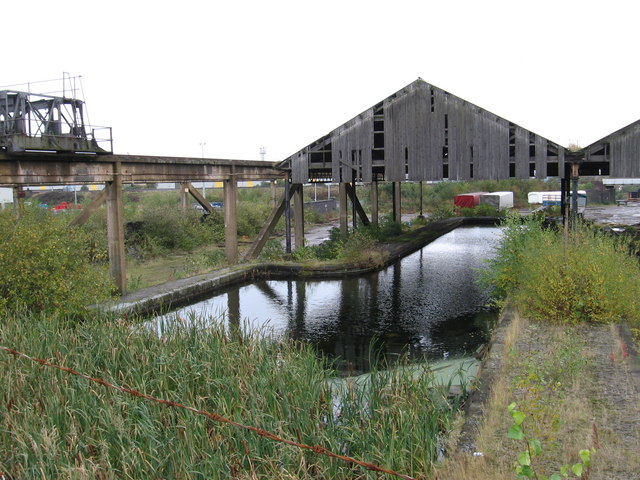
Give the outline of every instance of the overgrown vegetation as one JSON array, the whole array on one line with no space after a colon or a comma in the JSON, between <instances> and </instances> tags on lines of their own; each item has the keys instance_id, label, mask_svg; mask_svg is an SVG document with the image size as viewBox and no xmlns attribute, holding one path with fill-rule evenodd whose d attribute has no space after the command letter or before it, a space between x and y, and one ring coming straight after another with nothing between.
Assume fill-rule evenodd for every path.
<instances>
[{"instance_id":1,"label":"overgrown vegetation","mask_svg":"<svg viewBox=\"0 0 640 480\"><path fill-rule=\"evenodd\" d=\"M523 314L532 319L549 320L562 323L626 321L633 327L640 325L640 269L637 259L629 255L629 244L622 238L601 233L586 225L577 225L564 239L563 232L550 228L545 228L541 219L537 217L531 217L523 221L519 216L509 216L505 223L504 239L484 278L492 285L497 298L512 297Z\"/></svg>"},{"instance_id":2,"label":"overgrown vegetation","mask_svg":"<svg viewBox=\"0 0 640 480\"><path fill-rule=\"evenodd\" d=\"M111 283L106 267L105 258L93 249L91 238L80 228L67 226L68 218L56 216L44 209L26 209L20 221L16 220L13 211L5 210L0 212L0 310L39 312L60 315L83 315L88 305L107 298L111 291Z\"/></svg>"},{"instance_id":3,"label":"overgrown vegetation","mask_svg":"<svg viewBox=\"0 0 640 480\"><path fill-rule=\"evenodd\" d=\"M296 261L303 262L328 261L336 260L341 261L348 261L356 264L361 261L371 262L374 256L380 253L373 251L376 244L387 241L406 232L408 227L399 222L392 221L390 217L385 217L376 225L372 224L365 226L361 225L358 229L350 231L344 236L338 227L331 230L329 240L317 245L307 246L297 249L292 253L291 258ZM271 242L266 247L261 256L261 260L281 260L285 258L281 243Z\"/></svg>"},{"instance_id":4,"label":"overgrown vegetation","mask_svg":"<svg viewBox=\"0 0 640 480\"><path fill-rule=\"evenodd\" d=\"M447 389L434 388L428 372L418 378L397 373L375 375L365 397L358 389L348 388L341 394L330 388L331 371L325 369L310 347L285 341L279 342L234 330L230 332L208 319L194 319L154 328L105 319L75 324L59 321L54 317L4 315L0 319L0 336L3 344L59 365L167 400L178 402L268 431L292 441L316 445L410 475L421 476L428 472L437 456L438 440L448 428L456 405L446 400ZM15 478L293 478L378 478L351 464L282 444L178 408L172 408L109 389L86 380L0 351L0 388L6 409L0 419L0 471Z\"/></svg>"}]
</instances>

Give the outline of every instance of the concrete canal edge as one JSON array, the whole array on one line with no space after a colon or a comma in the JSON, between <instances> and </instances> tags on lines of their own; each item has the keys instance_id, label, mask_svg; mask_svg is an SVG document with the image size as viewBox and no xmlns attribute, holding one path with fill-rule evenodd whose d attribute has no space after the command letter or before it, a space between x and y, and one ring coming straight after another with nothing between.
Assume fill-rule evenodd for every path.
<instances>
[{"instance_id":1,"label":"concrete canal edge","mask_svg":"<svg viewBox=\"0 0 640 480\"><path fill-rule=\"evenodd\" d=\"M484 411L489 402L492 387L500 374L502 367L506 334L515 314L515 308L508 302L502 311L497 324L492 333L490 340L483 350L480 356L481 363L476 380L476 384L466 400L466 406L464 410L464 422L458 435L455 450L467 453L473 453L476 449L475 439L481 423L484 419Z\"/></svg>"},{"instance_id":2,"label":"concrete canal edge","mask_svg":"<svg viewBox=\"0 0 640 480\"><path fill-rule=\"evenodd\" d=\"M371 263L367 264L341 263L329 263L321 265L308 265L301 263L255 263L232 266L210 273L178 280L138 290L123 296L113 302L95 307L106 312L124 315L149 315L166 311L195 301L208 295L212 295L230 286L251 281L269 279L318 279L341 278L358 275L382 269L390 265L399 259L416 251L445 234L461 226L496 225L500 220L493 217L454 217L437 221L399 237L396 241L380 245L381 256Z\"/></svg>"}]
</instances>

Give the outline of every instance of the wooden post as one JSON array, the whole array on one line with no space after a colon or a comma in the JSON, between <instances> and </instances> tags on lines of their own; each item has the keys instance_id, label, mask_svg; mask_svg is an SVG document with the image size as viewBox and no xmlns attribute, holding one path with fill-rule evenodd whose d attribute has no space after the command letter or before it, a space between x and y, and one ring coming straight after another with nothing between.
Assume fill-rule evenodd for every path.
<instances>
[{"instance_id":1,"label":"wooden post","mask_svg":"<svg viewBox=\"0 0 640 480\"><path fill-rule=\"evenodd\" d=\"M95 199L86 207L82 209L82 212L69 223L69 226L83 225L94 212L104 203L106 196L106 189L101 191Z\"/></svg>"},{"instance_id":2,"label":"wooden post","mask_svg":"<svg viewBox=\"0 0 640 480\"><path fill-rule=\"evenodd\" d=\"M285 253L289 254L291 251L291 208L290 204L291 196L290 187L289 176L287 173L285 180L285 196L284 194L285 202L284 208L285 222Z\"/></svg>"},{"instance_id":3,"label":"wooden post","mask_svg":"<svg viewBox=\"0 0 640 480\"><path fill-rule=\"evenodd\" d=\"M392 216L394 222L401 222L401 182L393 182L392 185L393 205L393 209Z\"/></svg>"},{"instance_id":4,"label":"wooden post","mask_svg":"<svg viewBox=\"0 0 640 480\"><path fill-rule=\"evenodd\" d=\"M301 184L298 188L294 189L293 195L294 201L294 232L295 248L296 250L304 246L304 211L303 188Z\"/></svg>"},{"instance_id":5,"label":"wooden post","mask_svg":"<svg viewBox=\"0 0 640 480\"><path fill-rule=\"evenodd\" d=\"M228 263L233 264L237 262L238 251L237 228L237 184L235 179L232 175L229 179L225 180L223 185L224 193L224 211L225 233L225 247Z\"/></svg>"},{"instance_id":6,"label":"wooden post","mask_svg":"<svg viewBox=\"0 0 640 480\"><path fill-rule=\"evenodd\" d=\"M340 226L341 234L345 236L348 232L348 223L347 194L346 187L345 183L341 182L339 184L339 208Z\"/></svg>"},{"instance_id":7,"label":"wooden post","mask_svg":"<svg viewBox=\"0 0 640 480\"><path fill-rule=\"evenodd\" d=\"M373 224L377 225L379 222L378 217L379 219L378 191L378 181L373 181L370 186L371 190L370 192L371 198L371 220Z\"/></svg>"},{"instance_id":8,"label":"wooden post","mask_svg":"<svg viewBox=\"0 0 640 480\"><path fill-rule=\"evenodd\" d=\"M353 195L352 202L352 227L354 231L357 229L357 220L356 191L356 183L354 180L351 184L352 194Z\"/></svg>"},{"instance_id":9,"label":"wooden post","mask_svg":"<svg viewBox=\"0 0 640 480\"><path fill-rule=\"evenodd\" d=\"M419 197L420 195L419 204L419 216L422 217L423 217L423 183L421 180L419 183Z\"/></svg>"},{"instance_id":10,"label":"wooden post","mask_svg":"<svg viewBox=\"0 0 640 480\"><path fill-rule=\"evenodd\" d=\"M126 272L124 238L124 219L122 199L122 180L120 174L120 162L114 162L113 181L105 182L107 217L107 228L109 259L109 267L110 273L119 292L123 296L126 292Z\"/></svg>"}]
</instances>

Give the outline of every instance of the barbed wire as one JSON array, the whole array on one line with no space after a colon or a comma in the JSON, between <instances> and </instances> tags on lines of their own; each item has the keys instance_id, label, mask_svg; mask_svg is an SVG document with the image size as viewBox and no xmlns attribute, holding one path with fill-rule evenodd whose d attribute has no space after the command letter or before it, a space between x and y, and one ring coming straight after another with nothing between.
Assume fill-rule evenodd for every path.
<instances>
[{"instance_id":1,"label":"barbed wire","mask_svg":"<svg viewBox=\"0 0 640 480\"><path fill-rule=\"evenodd\" d=\"M249 425L245 425L217 414L209 412L176 402L151 396L137 390L113 384L104 380L74 370L70 368L53 364L45 360L33 357L11 348L0 345L0 349L16 357L20 357L50 368L59 370L121 392L140 398L168 406L184 409L193 413L205 416L215 421L253 432L261 437L302 449L312 451L317 454L338 459L345 462L355 464L372 471L383 473L407 480L415 480L414 478L382 467L374 463L366 462L350 457L338 454L319 445L310 445L282 438L271 432Z\"/></svg>"}]
</instances>

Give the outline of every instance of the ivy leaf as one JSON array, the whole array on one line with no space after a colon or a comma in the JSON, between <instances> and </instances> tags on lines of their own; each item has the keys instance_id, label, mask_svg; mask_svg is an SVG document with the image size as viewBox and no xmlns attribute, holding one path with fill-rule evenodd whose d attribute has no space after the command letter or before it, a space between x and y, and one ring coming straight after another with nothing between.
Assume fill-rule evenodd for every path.
<instances>
[{"instance_id":1,"label":"ivy leaf","mask_svg":"<svg viewBox=\"0 0 640 480\"><path fill-rule=\"evenodd\" d=\"M556 473L554 474L552 474L549 478L549 480L562 480L562 476L560 474Z\"/></svg>"},{"instance_id":2,"label":"ivy leaf","mask_svg":"<svg viewBox=\"0 0 640 480\"><path fill-rule=\"evenodd\" d=\"M513 424L510 428L509 428L507 436L512 439L518 440L522 440L524 438L524 434L520 425Z\"/></svg>"}]
</instances>

